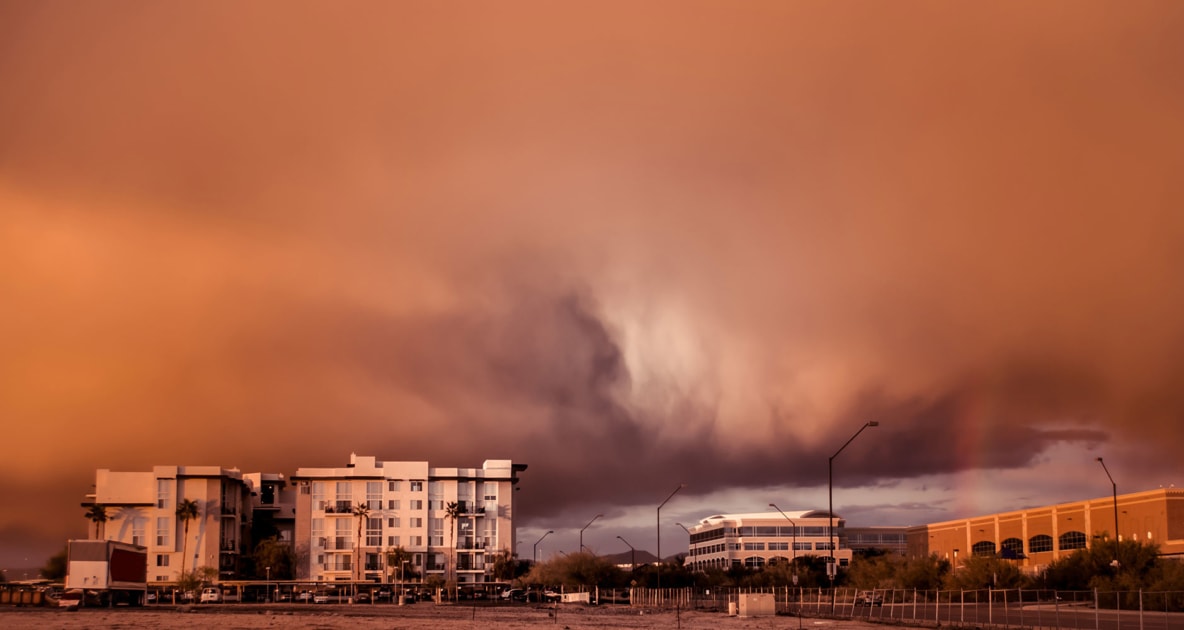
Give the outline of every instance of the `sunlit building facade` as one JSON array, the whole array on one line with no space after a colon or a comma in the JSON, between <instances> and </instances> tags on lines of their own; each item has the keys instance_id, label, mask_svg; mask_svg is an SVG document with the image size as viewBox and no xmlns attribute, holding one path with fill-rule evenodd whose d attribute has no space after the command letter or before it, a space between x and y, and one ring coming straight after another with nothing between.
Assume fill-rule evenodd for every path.
<instances>
[{"instance_id":1,"label":"sunlit building facade","mask_svg":"<svg viewBox=\"0 0 1184 630\"><path fill-rule=\"evenodd\" d=\"M177 581L183 566L186 572L202 567L217 567L220 578L236 577L242 553L249 548L244 542L251 511L250 487L239 470L208 466L155 466L151 472L120 472L103 469L96 470L95 491L82 503L82 507L102 506L107 518L106 522L88 522L88 536L145 546L148 552L148 581L153 582ZM177 504L186 499L197 502L197 518L186 522L176 516Z\"/></svg>"},{"instance_id":2,"label":"sunlit building facade","mask_svg":"<svg viewBox=\"0 0 1184 630\"><path fill-rule=\"evenodd\" d=\"M486 460L480 468L437 468L424 461L382 462L371 456L351 455L349 466L338 468L300 468L292 478L297 487L295 533L298 579L321 581L390 581L409 569L423 577L434 575L462 583L486 582L486 559L498 552L512 553L515 548L514 493L519 473L527 467L507 460ZM387 566L387 551L398 547L409 553L408 566ZM450 517L447 506L456 503L456 514Z\"/></svg>"},{"instance_id":3,"label":"sunlit building facade","mask_svg":"<svg viewBox=\"0 0 1184 630\"><path fill-rule=\"evenodd\" d=\"M908 555L915 557L933 554L948 560L956 567L970 555L993 555L1014 561L1027 572L1038 572L1054 561L1080 549L1112 541L1115 528L1115 497L1109 496L1100 498L954 520L908 528ZM1184 490L1167 488L1116 496L1118 539L1151 542L1159 545L1161 556L1184 557Z\"/></svg>"},{"instance_id":4,"label":"sunlit building facade","mask_svg":"<svg viewBox=\"0 0 1184 630\"><path fill-rule=\"evenodd\" d=\"M689 529L690 543L685 565L693 569L721 568L727 569L733 566L760 568L774 561L787 562L802 556L832 556L832 548L827 511L812 510L782 513L777 511L745 514L722 514L706 517ZM848 565L853 553L846 543L846 522L836 514L834 520L834 549L833 556L840 567Z\"/></svg>"}]
</instances>

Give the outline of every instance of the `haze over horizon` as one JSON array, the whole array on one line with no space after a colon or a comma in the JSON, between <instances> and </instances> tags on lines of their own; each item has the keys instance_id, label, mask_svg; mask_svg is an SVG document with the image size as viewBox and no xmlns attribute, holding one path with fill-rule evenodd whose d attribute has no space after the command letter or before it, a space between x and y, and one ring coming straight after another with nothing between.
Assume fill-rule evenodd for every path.
<instances>
[{"instance_id":1,"label":"haze over horizon","mask_svg":"<svg viewBox=\"0 0 1184 630\"><path fill-rule=\"evenodd\" d=\"M835 511L853 524L907 525L1109 495L1110 483L1094 460L1103 455L1122 493L1179 484L1184 408L1184 117L1184 4L1155 2L1014 4L745 2L611 2L87 3L0 1L0 417L5 435L0 482L0 566L37 565L87 528L80 504L98 469L147 470L156 464L211 465L290 474L298 467L345 466L351 453L461 468L500 458L528 464L518 496L520 555L547 529L546 550L575 550L577 530L600 512L584 543L606 554L622 551L617 535L653 552L656 506L682 481L688 485L662 512L662 552L687 541L678 526L717 513L826 508L826 460L867 420L879 421L836 459Z\"/></svg>"}]
</instances>

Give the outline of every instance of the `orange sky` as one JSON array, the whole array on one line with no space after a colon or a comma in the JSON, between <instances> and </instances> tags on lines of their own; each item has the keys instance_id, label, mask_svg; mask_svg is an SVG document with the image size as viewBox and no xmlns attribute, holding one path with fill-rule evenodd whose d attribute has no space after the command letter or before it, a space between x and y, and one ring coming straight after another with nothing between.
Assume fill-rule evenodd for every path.
<instances>
[{"instance_id":1,"label":"orange sky","mask_svg":"<svg viewBox=\"0 0 1184 630\"><path fill-rule=\"evenodd\" d=\"M947 3L689 2L70 3L0 1L0 418L6 433L0 474L0 565L47 555L84 528L78 504L100 466L133 471L157 464L208 464L290 472L299 466L343 465L350 452L465 466L505 456L531 465L522 496L526 526L580 527L587 513L649 505L686 480L689 497L757 493L769 486L803 494L785 509L812 508L828 455L867 418L882 420L876 439L852 444L848 485L888 484L912 501L920 482L970 469L1030 471L1035 480L965 510L1105 496L1110 486L1093 460L1102 453L1125 490L1179 481L1184 353L1184 118L1184 6L1162 2ZM946 495L926 485L930 511L868 520L934 520L952 515Z\"/></svg>"}]
</instances>

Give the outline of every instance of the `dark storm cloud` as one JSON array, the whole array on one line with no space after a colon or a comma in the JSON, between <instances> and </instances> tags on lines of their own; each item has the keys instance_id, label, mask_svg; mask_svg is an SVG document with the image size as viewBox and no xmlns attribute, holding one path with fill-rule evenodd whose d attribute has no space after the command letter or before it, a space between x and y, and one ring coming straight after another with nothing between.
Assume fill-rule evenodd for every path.
<instances>
[{"instance_id":1,"label":"dark storm cloud","mask_svg":"<svg viewBox=\"0 0 1184 630\"><path fill-rule=\"evenodd\" d=\"M822 484L827 457L868 419L882 425L844 451L841 485L870 484L968 470L1024 470L1061 446L1102 449L1131 477L1168 480L1178 472L1184 355L1184 213L1180 5L1047 3L1034 6L744 4L404 3L322 5L0 2L0 297L0 413L10 438L0 477L38 480L25 509L0 508L0 524L40 522L46 512L81 533L78 503L98 468L143 469L156 464L193 463L271 470L340 465L352 451L461 467L504 456L530 464L521 498L532 522L566 520L575 499L615 506L650 504L684 481L688 492Z\"/></svg>"}]
</instances>

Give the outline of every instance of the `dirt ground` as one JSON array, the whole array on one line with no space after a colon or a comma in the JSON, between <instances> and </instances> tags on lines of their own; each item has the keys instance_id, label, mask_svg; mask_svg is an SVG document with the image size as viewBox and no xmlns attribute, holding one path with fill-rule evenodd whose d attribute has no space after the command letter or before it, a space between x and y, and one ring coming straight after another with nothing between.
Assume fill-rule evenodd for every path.
<instances>
[{"instance_id":1,"label":"dirt ground","mask_svg":"<svg viewBox=\"0 0 1184 630\"><path fill-rule=\"evenodd\" d=\"M65 610L5 607L0 608L0 627L8 629L44 630L48 628L216 628L249 630L279 628L370 630L377 629L422 630L445 628L561 628L568 630L615 628L684 628L690 630L765 629L842 630L883 630L886 626L866 622L784 616L743 618L716 612L639 610L626 607L596 607L580 605L543 606L537 605L474 607L421 605L408 606L288 605L245 604L230 606L209 606Z\"/></svg>"}]
</instances>

